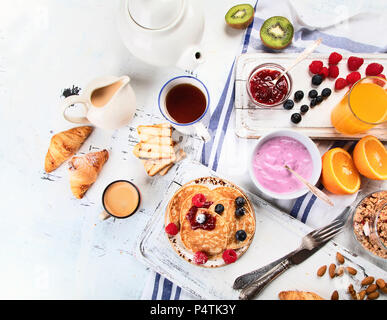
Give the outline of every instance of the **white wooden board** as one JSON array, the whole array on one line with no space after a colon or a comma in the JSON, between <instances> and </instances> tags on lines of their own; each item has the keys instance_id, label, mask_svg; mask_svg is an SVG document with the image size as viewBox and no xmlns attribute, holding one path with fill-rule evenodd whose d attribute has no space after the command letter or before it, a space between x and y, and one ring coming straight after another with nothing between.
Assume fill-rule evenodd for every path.
<instances>
[{"instance_id":1,"label":"white wooden board","mask_svg":"<svg viewBox=\"0 0 387 320\"><path fill-rule=\"evenodd\" d=\"M215 174L205 166L190 160L186 160L179 164L163 199L158 206L152 218L138 240L136 256L150 267L197 297L204 299L238 299L239 291L233 290L232 285L235 278L240 275L265 265L281 257L300 245L301 237L310 231L309 227L285 213L273 207L267 202L257 196L247 192L249 198L255 207L256 217L256 233L251 245L245 254L235 263L217 269L208 269L193 265L178 256L171 246L164 231L164 220L165 210L168 202L177 189L186 182L196 178ZM359 284L366 274L376 277L386 277L386 271L374 265L359 255L331 241L307 260L298 266L293 267L267 287L257 299L276 299L281 290L303 290L315 292L328 300L332 292L338 289L341 299L350 299L346 291L350 283L354 284L355 289L359 289ZM352 266L358 270L358 274L353 279L346 275L332 279L326 274L323 278L317 278L316 271L322 265L328 265L335 262L336 251L341 251L346 260L346 266ZM345 230L351 237L350 230Z\"/></svg>"},{"instance_id":2,"label":"white wooden board","mask_svg":"<svg viewBox=\"0 0 387 320\"><path fill-rule=\"evenodd\" d=\"M250 100L246 88L246 82L252 70L257 66L264 63L277 63L285 68L293 62L298 54L253 53L240 55L236 63L235 87L236 133L239 137L246 138L257 138L271 130L284 129L290 128L305 134L314 139L358 139L368 134L374 135L383 141L387 141L387 124L378 126L363 134L351 135L344 135L337 132L330 122L330 115L332 110L345 94L346 89L335 92L334 87L334 81L328 78L323 81L321 85L315 88L319 93L325 88L332 88L332 94L329 98L306 113L299 124L293 124L290 120L291 114L299 111L300 106L304 104L309 105L310 100L307 96L308 92L312 89L311 78L308 67L312 60L322 60L327 67L328 63L328 55L324 54L313 54L301 62L293 69L290 72L293 82L292 90L289 98L293 99L295 91L300 90L304 92L305 96L300 102L296 103L292 110L285 110L282 105L277 106L269 109L257 108ZM377 62L387 68L387 55L379 54L358 54L355 56L364 57L364 63L359 70L362 76L365 76L365 69L368 64L372 62ZM349 72L347 66L347 58L350 56L343 56L342 60L339 64L340 73L339 77L345 77Z\"/></svg>"}]
</instances>

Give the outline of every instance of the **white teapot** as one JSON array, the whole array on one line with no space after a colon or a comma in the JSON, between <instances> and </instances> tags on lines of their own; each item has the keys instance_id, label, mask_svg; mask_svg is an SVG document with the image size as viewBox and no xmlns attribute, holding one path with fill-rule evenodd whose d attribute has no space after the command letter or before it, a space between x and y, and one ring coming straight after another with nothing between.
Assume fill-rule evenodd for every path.
<instances>
[{"instance_id":1,"label":"white teapot","mask_svg":"<svg viewBox=\"0 0 387 320\"><path fill-rule=\"evenodd\" d=\"M121 4L118 17L118 27L123 41L126 46L133 55L147 63L156 66L176 66L186 70L192 70L203 61L203 57L202 50L199 46L204 29L204 16L201 4L194 0L121 0Z\"/></svg>"},{"instance_id":2,"label":"white teapot","mask_svg":"<svg viewBox=\"0 0 387 320\"><path fill-rule=\"evenodd\" d=\"M133 118L136 108L136 101L135 94L129 83L130 79L125 75L120 77L112 76L106 76L95 79L88 84L81 95L73 95L64 99L62 108L63 112L63 117L70 122L84 124L92 124L100 128L109 130L119 128L127 124ZM84 116L77 116L69 114L66 110L75 103L81 103L85 110Z\"/></svg>"}]
</instances>

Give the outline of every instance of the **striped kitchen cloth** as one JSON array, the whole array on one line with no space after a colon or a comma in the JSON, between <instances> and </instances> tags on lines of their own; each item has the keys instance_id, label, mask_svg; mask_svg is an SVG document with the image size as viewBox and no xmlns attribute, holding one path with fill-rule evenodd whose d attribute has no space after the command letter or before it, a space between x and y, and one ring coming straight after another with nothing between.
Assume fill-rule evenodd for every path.
<instances>
[{"instance_id":1,"label":"striped kitchen cloth","mask_svg":"<svg viewBox=\"0 0 387 320\"><path fill-rule=\"evenodd\" d=\"M326 0L320 1L298 0L284 0L280 1L258 0L255 5L256 12L253 23L249 26L244 35L237 56L242 53L263 52L272 52L262 45L259 34L260 27L265 19L275 15L288 17L296 28L292 44L282 51L287 52L300 52L318 38L322 38L323 42L315 52L329 53L335 51L346 53L387 53L386 41L379 35L387 34L387 3L382 0L371 1L353 0ZM237 138L234 133L235 121L233 109L235 92L234 83L234 74L235 60L230 62L230 70L225 81L225 85L217 104L212 113L209 125L209 130L213 139L203 147L201 162L217 172L227 173L227 177L236 177L233 181L238 182L238 176L247 175L246 168L241 168L240 159L235 155L252 148L256 142ZM327 208L326 204L320 201L316 201L316 197L309 193L299 198L289 201L278 201L277 204L296 218L313 227L318 227L325 224L335 218L344 207L355 200L356 195L345 197L330 195L335 204L335 209ZM153 272L149 277L141 299L165 300L196 299L167 279ZM355 141L326 141L317 143L321 152L333 147L342 147L350 151L355 147ZM371 33L370 30L379 30ZM322 185L317 186L322 189Z\"/></svg>"}]
</instances>

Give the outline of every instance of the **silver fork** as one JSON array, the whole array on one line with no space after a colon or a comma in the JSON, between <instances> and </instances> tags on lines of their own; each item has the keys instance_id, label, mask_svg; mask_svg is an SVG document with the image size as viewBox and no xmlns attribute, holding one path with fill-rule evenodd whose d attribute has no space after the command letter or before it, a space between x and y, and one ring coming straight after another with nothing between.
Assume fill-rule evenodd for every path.
<instances>
[{"instance_id":1,"label":"silver fork","mask_svg":"<svg viewBox=\"0 0 387 320\"><path fill-rule=\"evenodd\" d=\"M248 299L250 298L259 292L269 283L285 271L292 265L301 263L303 261L318 250L341 231L345 225L349 212L351 211L351 207L347 207L331 224L313 231L303 237L300 247L282 258L277 260L265 267L256 270L241 276L236 279L233 285L234 289L242 289L240 297L242 299Z\"/></svg>"}]
</instances>

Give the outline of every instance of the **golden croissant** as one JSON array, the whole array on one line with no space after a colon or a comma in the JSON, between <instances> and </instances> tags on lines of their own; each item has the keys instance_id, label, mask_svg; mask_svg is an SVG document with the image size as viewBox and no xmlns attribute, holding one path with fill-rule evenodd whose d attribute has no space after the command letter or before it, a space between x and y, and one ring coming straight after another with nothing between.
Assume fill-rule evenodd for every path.
<instances>
[{"instance_id":1,"label":"golden croissant","mask_svg":"<svg viewBox=\"0 0 387 320\"><path fill-rule=\"evenodd\" d=\"M297 291L283 291L279 293L279 299L282 300L324 300L324 299L315 293L311 292Z\"/></svg>"},{"instance_id":2,"label":"golden croissant","mask_svg":"<svg viewBox=\"0 0 387 320\"><path fill-rule=\"evenodd\" d=\"M50 145L45 159L45 172L51 172L56 169L64 162L76 153L84 142L92 132L93 127L89 126L81 126L65 131L55 134L51 139Z\"/></svg>"},{"instance_id":3,"label":"golden croissant","mask_svg":"<svg viewBox=\"0 0 387 320\"><path fill-rule=\"evenodd\" d=\"M72 192L76 198L81 199L87 191L96 180L103 166L108 159L109 158L109 154L107 150L102 150L102 151L90 153L83 155L79 156L75 156L69 161L70 187Z\"/></svg>"}]
</instances>

